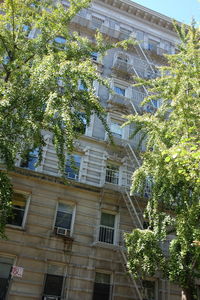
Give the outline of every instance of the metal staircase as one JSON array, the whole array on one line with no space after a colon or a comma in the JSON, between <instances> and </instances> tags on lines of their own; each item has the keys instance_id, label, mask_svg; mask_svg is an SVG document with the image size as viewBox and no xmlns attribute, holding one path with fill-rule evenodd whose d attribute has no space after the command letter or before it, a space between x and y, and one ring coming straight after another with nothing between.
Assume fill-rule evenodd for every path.
<instances>
[{"instance_id":1,"label":"metal staircase","mask_svg":"<svg viewBox=\"0 0 200 300\"><path fill-rule=\"evenodd\" d=\"M133 285L134 287L134 291L136 291L137 295L136 297L138 298L133 297L135 298L133 299L142 300L143 300L142 291L142 283L141 279L137 279L137 282L134 278L128 271L127 266L127 257L123 248L119 248L119 252L121 260L123 266L124 272L129 274L129 279Z\"/></svg>"},{"instance_id":2,"label":"metal staircase","mask_svg":"<svg viewBox=\"0 0 200 300\"><path fill-rule=\"evenodd\" d=\"M143 216L142 211L139 206L139 204L135 196L130 196L129 192L126 188L122 193L123 198L129 212L134 225L135 225L136 229L137 228L143 229L142 214ZM133 197L133 201L132 199Z\"/></svg>"}]
</instances>

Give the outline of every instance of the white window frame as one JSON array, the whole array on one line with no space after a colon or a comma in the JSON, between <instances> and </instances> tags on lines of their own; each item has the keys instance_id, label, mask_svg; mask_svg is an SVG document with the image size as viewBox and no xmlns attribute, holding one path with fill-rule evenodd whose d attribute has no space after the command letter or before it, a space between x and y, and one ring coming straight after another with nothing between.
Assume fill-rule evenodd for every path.
<instances>
[{"instance_id":1,"label":"white window frame","mask_svg":"<svg viewBox=\"0 0 200 300\"><path fill-rule=\"evenodd\" d=\"M114 78L113 78L111 82L111 88L115 94L119 96L119 97L132 98L132 87L125 82L121 80ZM115 86L120 88L125 89L125 96L118 94L114 91L114 88Z\"/></svg>"},{"instance_id":2,"label":"white window frame","mask_svg":"<svg viewBox=\"0 0 200 300\"><path fill-rule=\"evenodd\" d=\"M18 190L14 189L14 193L17 193L27 196L27 199L24 211L23 219L22 224L21 226L9 224L6 224L6 227L8 227L20 229L24 229L26 224L28 212L30 204L31 198L31 194L27 192L20 190Z\"/></svg>"},{"instance_id":3,"label":"white window frame","mask_svg":"<svg viewBox=\"0 0 200 300\"><path fill-rule=\"evenodd\" d=\"M115 246L119 244L119 221L120 217L118 212L110 211L111 210L101 209L99 215L100 213L99 220L99 226L97 232L97 242L102 244L111 246ZM99 241L99 237L101 224L101 219L102 213L111 214L109 215L114 215L115 217L114 228L114 232L113 243L108 243L101 241ZM104 226L103 224L102 226Z\"/></svg>"},{"instance_id":4,"label":"white window frame","mask_svg":"<svg viewBox=\"0 0 200 300\"><path fill-rule=\"evenodd\" d=\"M66 205L72 206L73 208L71 224L70 229L70 237L72 237L74 233L74 227L76 212L76 206L77 206L75 202L69 201L67 201L63 199L58 199L57 204L56 202L56 207L55 212L53 225L52 229L54 232L56 228L59 228L55 226L56 222L57 214L59 206L59 203ZM64 227L63 229L65 229Z\"/></svg>"},{"instance_id":5,"label":"white window frame","mask_svg":"<svg viewBox=\"0 0 200 300\"><path fill-rule=\"evenodd\" d=\"M112 123L119 123L117 124L122 125L125 121L125 119L123 119L119 116L114 113L108 113L107 116L107 123L110 129L111 122ZM128 126L124 126L126 127L122 127L122 134L121 138L117 137L116 138L123 140L129 140L129 130ZM105 134L105 140L108 140L108 135L106 131ZM115 138L114 134L113 137Z\"/></svg>"}]
</instances>

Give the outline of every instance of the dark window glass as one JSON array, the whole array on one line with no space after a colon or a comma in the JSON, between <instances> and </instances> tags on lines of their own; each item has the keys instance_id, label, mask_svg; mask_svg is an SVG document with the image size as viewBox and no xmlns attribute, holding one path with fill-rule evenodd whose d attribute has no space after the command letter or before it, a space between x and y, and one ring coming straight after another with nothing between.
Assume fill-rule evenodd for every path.
<instances>
[{"instance_id":1,"label":"dark window glass","mask_svg":"<svg viewBox=\"0 0 200 300\"><path fill-rule=\"evenodd\" d=\"M85 113L81 112L80 112L76 114L76 118L77 118L75 121L76 123L74 127L74 130L79 133L81 134L85 134L86 129L86 125L87 121L86 120Z\"/></svg>"},{"instance_id":2,"label":"dark window glass","mask_svg":"<svg viewBox=\"0 0 200 300\"><path fill-rule=\"evenodd\" d=\"M56 296L61 297L62 291L63 280L63 276L62 276L47 274L44 288L44 295L47 296Z\"/></svg>"},{"instance_id":3,"label":"dark window glass","mask_svg":"<svg viewBox=\"0 0 200 300\"><path fill-rule=\"evenodd\" d=\"M11 259L1 258L0 259L0 300L5 300L6 294L8 289L10 278L10 276L12 265Z\"/></svg>"},{"instance_id":4,"label":"dark window glass","mask_svg":"<svg viewBox=\"0 0 200 300\"><path fill-rule=\"evenodd\" d=\"M114 86L114 90L118 95L125 96L125 88L117 87L119 86Z\"/></svg>"},{"instance_id":5,"label":"dark window glass","mask_svg":"<svg viewBox=\"0 0 200 300\"><path fill-rule=\"evenodd\" d=\"M12 204L13 206L13 214L12 216L8 218L7 223L13 225L17 226L21 226L23 225L23 221L25 210L27 200L27 196L23 194L18 193L14 193L13 196Z\"/></svg>"},{"instance_id":6,"label":"dark window glass","mask_svg":"<svg viewBox=\"0 0 200 300\"><path fill-rule=\"evenodd\" d=\"M58 210L57 209L57 214L56 218L55 227L59 227L67 229L71 229L72 216L73 212L73 207L69 205L65 204L59 203Z\"/></svg>"},{"instance_id":7,"label":"dark window glass","mask_svg":"<svg viewBox=\"0 0 200 300\"><path fill-rule=\"evenodd\" d=\"M75 180L78 180L79 175L79 171L81 159L82 158L78 155L71 155L73 156L68 156L67 159L65 171L66 175L67 178Z\"/></svg>"},{"instance_id":8,"label":"dark window glass","mask_svg":"<svg viewBox=\"0 0 200 300\"><path fill-rule=\"evenodd\" d=\"M143 300L155 300L155 283L154 281L150 281L144 280L143 283Z\"/></svg>"},{"instance_id":9,"label":"dark window glass","mask_svg":"<svg viewBox=\"0 0 200 300\"><path fill-rule=\"evenodd\" d=\"M98 53L96 52L92 52L91 55L93 61L97 61L98 55Z\"/></svg>"},{"instance_id":10,"label":"dark window glass","mask_svg":"<svg viewBox=\"0 0 200 300\"><path fill-rule=\"evenodd\" d=\"M37 162L38 162L38 149L36 149L28 153L26 158L21 161L20 167L27 168L31 170L35 170Z\"/></svg>"},{"instance_id":11,"label":"dark window glass","mask_svg":"<svg viewBox=\"0 0 200 300\"><path fill-rule=\"evenodd\" d=\"M109 274L97 273L96 272L94 287L93 296L93 300L109 300L110 296L110 276Z\"/></svg>"},{"instance_id":12,"label":"dark window glass","mask_svg":"<svg viewBox=\"0 0 200 300\"><path fill-rule=\"evenodd\" d=\"M55 44L57 48L62 49L64 49L65 48L66 40L65 38L59 36L54 39L54 44Z\"/></svg>"}]
</instances>

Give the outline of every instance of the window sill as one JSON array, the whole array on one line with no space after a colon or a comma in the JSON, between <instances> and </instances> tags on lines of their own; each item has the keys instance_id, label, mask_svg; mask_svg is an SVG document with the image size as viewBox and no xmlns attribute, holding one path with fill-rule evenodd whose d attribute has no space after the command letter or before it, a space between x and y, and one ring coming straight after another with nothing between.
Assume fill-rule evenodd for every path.
<instances>
[{"instance_id":1,"label":"window sill","mask_svg":"<svg viewBox=\"0 0 200 300\"><path fill-rule=\"evenodd\" d=\"M57 234L56 232L52 232L51 236L57 238L61 239L61 238L66 241L73 242L74 241L74 237L70 236L66 236L61 234Z\"/></svg>"},{"instance_id":2,"label":"window sill","mask_svg":"<svg viewBox=\"0 0 200 300\"><path fill-rule=\"evenodd\" d=\"M115 244L111 244L98 241L95 242L91 245L93 246L103 248L114 250L118 249L119 247L119 245Z\"/></svg>"},{"instance_id":3,"label":"window sill","mask_svg":"<svg viewBox=\"0 0 200 300\"><path fill-rule=\"evenodd\" d=\"M15 230L26 231L24 227L15 225L7 224L6 225L6 229L14 229Z\"/></svg>"}]
</instances>

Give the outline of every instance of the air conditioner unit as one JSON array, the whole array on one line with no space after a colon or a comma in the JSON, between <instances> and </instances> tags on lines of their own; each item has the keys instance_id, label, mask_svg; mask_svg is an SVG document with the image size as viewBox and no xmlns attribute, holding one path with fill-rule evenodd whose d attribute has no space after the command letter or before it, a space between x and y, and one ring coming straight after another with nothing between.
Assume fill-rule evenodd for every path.
<instances>
[{"instance_id":1,"label":"air conditioner unit","mask_svg":"<svg viewBox=\"0 0 200 300\"><path fill-rule=\"evenodd\" d=\"M45 300L59 300L59 297L55 296L46 296L42 299Z\"/></svg>"},{"instance_id":2,"label":"air conditioner unit","mask_svg":"<svg viewBox=\"0 0 200 300\"><path fill-rule=\"evenodd\" d=\"M66 229L61 227L57 227L56 232L57 235L67 236L70 237L70 229Z\"/></svg>"}]
</instances>

